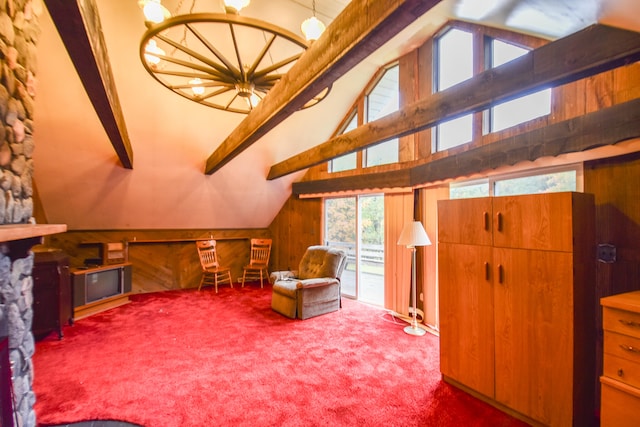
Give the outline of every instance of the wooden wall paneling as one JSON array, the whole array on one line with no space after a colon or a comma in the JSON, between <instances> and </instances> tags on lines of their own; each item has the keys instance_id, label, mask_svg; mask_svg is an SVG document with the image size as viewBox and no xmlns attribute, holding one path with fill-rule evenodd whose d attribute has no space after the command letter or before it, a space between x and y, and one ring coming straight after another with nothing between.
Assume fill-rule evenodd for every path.
<instances>
[{"instance_id":1,"label":"wooden wall paneling","mask_svg":"<svg viewBox=\"0 0 640 427\"><path fill-rule=\"evenodd\" d=\"M322 244L322 199L318 198L308 199L300 199L295 196L291 196L280 211L269 227L273 240L271 263L273 271L297 269L303 254L310 245Z\"/></svg>"},{"instance_id":2,"label":"wooden wall paneling","mask_svg":"<svg viewBox=\"0 0 640 427\"><path fill-rule=\"evenodd\" d=\"M242 274L242 268L248 261L249 257L250 237L267 238L272 237L268 229L190 230L75 230L53 236L47 241L47 245L62 249L69 257L71 267L83 266L85 259L100 257L100 242L111 242L128 241L128 259L133 265L133 278L132 289L134 293L139 293L191 288L197 287L200 280L200 266L195 245L195 239L207 239L212 237L218 240L220 261L231 267L233 281L237 281Z\"/></svg>"},{"instance_id":3,"label":"wooden wall paneling","mask_svg":"<svg viewBox=\"0 0 640 427\"><path fill-rule=\"evenodd\" d=\"M399 107L413 103L419 99L419 75L417 54L417 50L414 50L409 53L401 57L398 62L399 70ZM415 146L416 134L410 134L399 138L399 151L398 156L399 162L405 162L415 160Z\"/></svg>"},{"instance_id":4,"label":"wooden wall paneling","mask_svg":"<svg viewBox=\"0 0 640 427\"><path fill-rule=\"evenodd\" d=\"M570 83L554 88L552 94L552 105L551 116L553 122L558 122L566 120L585 114L586 110L586 91L587 89L585 79Z\"/></svg>"},{"instance_id":5,"label":"wooden wall paneling","mask_svg":"<svg viewBox=\"0 0 640 427\"><path fill-rule=\"evenodd\" d=\"M449 190L448 186L440 186L436 187L425 188L418 190L418 202L419 217L422 222L426 232L431 241L431 245L418 248L417 267L418 274L417 285L418 283L417 291L419 296L418 307L424 311L424 323L438 329L439 325L438 310L437 249L438 242L437 205L438 200L449 199Z\"/></svg>"},{"instance_id":6,"label":"wooden wall paneling","mask_svg":"<svg viewBox=\"0 0 640 427\"><path fill-rule=\"evenodd\" d=\"M636 63L614 70L614 92L613 97L614 103L619 103L636 98L640 98L640 63L636 61Z\"/></svg>"},{"instance_id":7,"label":"wooden wall paneling","mask_svg":"<svg viewBox=\"0 0 640 427\"><path fill-rule=\"evenodd\" d=\"M596 206L596 244L610 244L616 246L616 260L612 263L596 262L596 301L603 297L640 289L640 152L623 156L586 162L584 166L584 192L594 193ZM597 378L601 375L603 363L602 354L603 343L601 310L596 309L596 360ZM596 403L599 408L600 383L596 382Z\"/></svg>"},{"instance_id":8,"label":"wooden wall paneling","mask_svg":"<svg viewBox=\"0 0 640 427\"><path fill-rule=\"evenodd\" d=\"M418 89L419 95L418 99L423 99L430 95L433 90L433 43L431 39L418 48L416 57L418 69L419 83ZM417 159L424 159L429 158L432 153L432 128L416 132L416 147Z\"/></svg>"},{"instance_id":9,"label":"wooden wall paneling","mask_svg":"<svg viewBox=\"0 0 640 427\"><path fill-rule=\"evenodd\" d=\"M613 91L614 93L613 71L608 71L585 79L586 109L585 114L609 107L613 105Z\"/></svg>"}]
</instances>

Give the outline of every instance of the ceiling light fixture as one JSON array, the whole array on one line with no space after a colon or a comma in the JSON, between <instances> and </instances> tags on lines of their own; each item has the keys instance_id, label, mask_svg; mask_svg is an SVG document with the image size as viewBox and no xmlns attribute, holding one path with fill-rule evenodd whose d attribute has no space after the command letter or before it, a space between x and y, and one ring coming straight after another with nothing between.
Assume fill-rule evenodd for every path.
<instances>
[{"instance_id":1,"label":"ceiling light fixture","mask_svg":"<svg viewBox=\"0 0 640 427\"><path fill-rule=\"evenodd\" d=\"M145 69L160 83L175 93L200 104L230 112L249 113L299 58L309 46L308 42L295 33L263 21L238 15L238 12L249 4L249 0L224 0L224 13L193 13L196 0L194 0L188 13L172 14L161 4L161 0L138 0L145 14L145 24L147 28L140 45L140 58ZM329 92L329 86L301 108L314 105L326 97ZM179 11L183 0L176 7Z\"/></svg>"},{"instance_id":2,"label":"ceiling light fixture","mask_svg":"<svg viewBox=\"0 0 640 427\"><path fill-rule=\"evenodd\" d=\"M318 39L323 32L324 32L326 28L323 22L319 20L316 16L315 0L313 0L312 3L313 16L305 20L301 25L301 29L307 41L312 42Z\"/></svg>"}]
</instances>

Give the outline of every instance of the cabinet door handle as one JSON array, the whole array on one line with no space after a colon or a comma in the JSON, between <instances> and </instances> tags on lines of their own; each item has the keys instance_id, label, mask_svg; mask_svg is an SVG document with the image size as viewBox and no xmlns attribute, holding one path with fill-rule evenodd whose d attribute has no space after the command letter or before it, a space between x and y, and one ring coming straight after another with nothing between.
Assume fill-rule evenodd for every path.
<instances>
[{"instance_id":1,"label":"cabinet door handle","mask_svg":"<svg viewBox=\"0 0 640 427\"><path fill-rule=\"evenodd\" d=\"M502 284L504 280L504 270L502 265L500 263L497 267L498 271L498 282Z\"/></svg>"},{"instance_id":2,"label":"cabinet door handle","mask_svg":"<svg viewBox=\"0 0 640 427\"><path fill-rule=\"evenodd\" d=\"M490 266L488 262L486 262L484 263L485 273L485 280L487 280L487 282L490 278Z\"/></svg>"},{"instance_id":3,"label":"cabinet door handle","mask_svg":"<svg viewBox=\"0 0 640 427\"><path fill-rule=\"evenodd\" d=\"M621 348L626 351L634 353L640 353L640 349L635 347L622 344L620 344L620 348Z\"/></svg>"},{"instance_id":4,"label":"cabinet door handle","mask_svg":"<svg viewBox=\"0 0 640 427\"><path fill-rule=\"evenodd\" d=\"M488 231L489 229L489 216L488 212L485 211L483 214L484 226L484 230Z\"/></svg>"},{"instance_id":5,"label":"cabinet door handle","mask_svg":"<svg viewBox=\"0 0 640 427\"><path fill-rule=\"evenodd\" d=\"M619 319L619 322L626 326L633 327L640 327L640 323L638 322L625 320L623 319Z\"/></svg>"},{"instance_id":6,"label":"cabinet door handle","mask_svg":"<svg viewBox=\"0 0 640 427\"><path fill-rule=\"evenodd\" d=\"M496 214L497 218L497 229L500 233L502 231L503 225L503 220L501 212L499 212Z\"/></svg>"}]
</instances>

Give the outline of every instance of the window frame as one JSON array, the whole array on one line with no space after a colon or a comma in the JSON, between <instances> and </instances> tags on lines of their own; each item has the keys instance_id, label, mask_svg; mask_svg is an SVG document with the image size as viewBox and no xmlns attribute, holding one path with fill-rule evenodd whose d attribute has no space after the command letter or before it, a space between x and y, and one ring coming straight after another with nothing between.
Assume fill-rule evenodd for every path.
<instances>
[{"instance_id":1,"label":"window frame","mask_svg":"<svg viewBox=\"0 0 640 427\"><path fill-rule=\"evenodd\" d=\"M451 198L451 192L452 188L460 188L484 183L488 183L488 190L489 194L481 197L495 197L495 186L496 182L504 181L521 178L531 177L571 171L576 171L576 185L575 192L584 192L584 167L583 163L573 163L564 165L543 167L499 174L488 176L484 178L477 178L452 182L449 185L449 198Z\"/></svg>"}]
</instances>

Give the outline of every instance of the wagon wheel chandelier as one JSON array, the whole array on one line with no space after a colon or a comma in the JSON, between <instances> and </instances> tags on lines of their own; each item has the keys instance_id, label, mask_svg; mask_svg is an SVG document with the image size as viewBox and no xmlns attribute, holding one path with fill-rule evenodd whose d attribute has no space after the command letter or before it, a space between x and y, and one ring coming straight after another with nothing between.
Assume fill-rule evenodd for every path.
<instances>
[{"instance_id":1,"label":"wagon wheel chandelier","mask_svg":"<svg viewBox=\"0 0 640 427\"><path fill-rule=\"evenodd\" d=\"M225 13L190 13L173 16L161 5L160 0L141 0L140 5L144 7L147 29L140 44L140 59L145 69L160 83L175 93L195 102L217 109L238 113L248 114L299 58L309 46L307 41L293 32L269 23L237 14L243 4L231 5L232 1L225 0ZM301 107L306 108L316 104L327 96L331 87L327 87ZM155 9L156 15L147 16L147 4ZM248 4L248 0L241 0L234 3ZM311 19L316 20L314 0L314 15Z\"/></svg>"}]
</instances>

